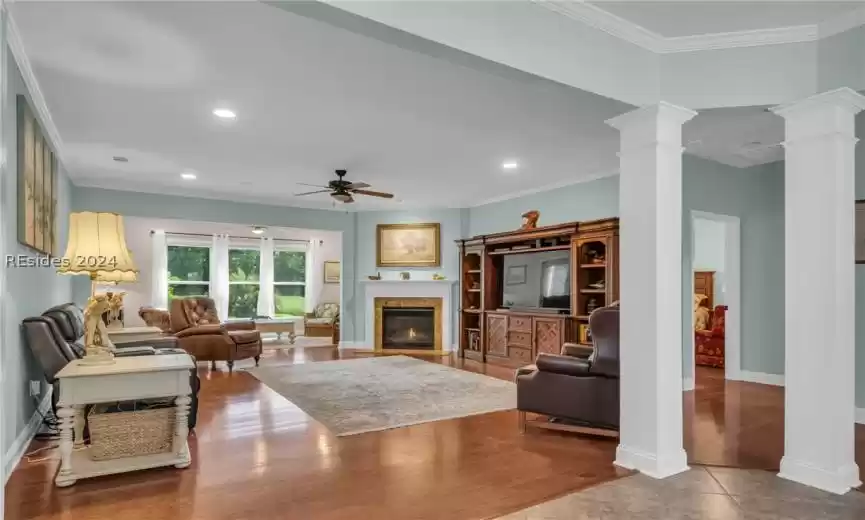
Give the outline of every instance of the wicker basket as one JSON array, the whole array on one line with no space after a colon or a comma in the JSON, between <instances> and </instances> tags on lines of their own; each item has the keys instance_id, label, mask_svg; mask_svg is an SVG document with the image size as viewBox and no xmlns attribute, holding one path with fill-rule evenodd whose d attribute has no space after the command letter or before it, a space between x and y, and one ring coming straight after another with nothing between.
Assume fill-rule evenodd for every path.
<instances>
[{"instance_id":1,"label":"wicker basket","mask_svg":"<svg viewBox=\"0 0 865 520\"><path fill-rule=\"evenodd\" d=\"M104 460L166 453L172 451L175 428L175 408L169 407L124 411L111 411L118 408L116 404L100 404L93 407L88 417L90 436L89 456L93 460Z\"/></svg>"}]
</instances>

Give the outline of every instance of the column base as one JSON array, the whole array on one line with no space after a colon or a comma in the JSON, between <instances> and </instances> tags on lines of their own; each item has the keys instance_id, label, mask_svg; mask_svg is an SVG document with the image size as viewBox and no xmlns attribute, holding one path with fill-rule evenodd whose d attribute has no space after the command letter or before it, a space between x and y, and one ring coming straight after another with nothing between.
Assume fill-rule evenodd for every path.
<instances>
[{"instance_id":1,"label":"column base","mask_svg":"<svg viewBox=\"0 0 865 520\"><path fill-rule=\"evenodd\" d=\"M819 468L805 462L794 460L785 455L781 461L778 477L840 495L848 492L853 488L859 487L862 483L859 479L859 469L856 462L833 471Z\"/></svg>"},{"instance_id":2,"label":"column base","mask_svg":"<svg viewBox=\"0 0 865 520\"><path fill-rule=\"evenodd\" d=\"M617 449L615 465L628 469L635 470L653 478L662 479L684 472L690 469L687 463L687 455L684 449L674 453L661 456L620 444Z\"/></svg>"}]
</instances>

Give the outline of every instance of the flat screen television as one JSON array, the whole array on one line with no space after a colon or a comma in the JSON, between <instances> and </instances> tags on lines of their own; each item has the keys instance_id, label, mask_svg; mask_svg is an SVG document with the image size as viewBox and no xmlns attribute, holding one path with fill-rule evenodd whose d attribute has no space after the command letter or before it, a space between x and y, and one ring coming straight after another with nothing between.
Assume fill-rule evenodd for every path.
<instances>
[{"instance_id":1,"label":"flat screen television","mask_svg":"<svg viewBox=\"0 0 865 520\"><path fill-rule=\"evenodd\" d=\"M514 309L536 309L543 308L565 312L569 311L571 303L570 284L570 251L562 250L508 255L504 257L502 289L502 307Z\"/></svg>"}]
</instances>

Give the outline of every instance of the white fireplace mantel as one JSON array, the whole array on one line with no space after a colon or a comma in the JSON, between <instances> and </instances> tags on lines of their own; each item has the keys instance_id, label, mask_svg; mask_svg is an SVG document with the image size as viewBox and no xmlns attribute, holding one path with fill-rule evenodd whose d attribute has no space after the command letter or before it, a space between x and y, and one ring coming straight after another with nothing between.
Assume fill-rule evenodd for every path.
<instances>
[{"instance_id":1,"label":"white fireplace mantel","mask_svg":"<svg viewBox=\"0 0 865 520\"><path fill-rule=\"evenodd\" d=\"M402 298L411 297L442 298L442 344L444 350L450 351L454 342L453 337L454 326L453 319L455 308L453 307L454 287L456 280L441 280L421 279L419 280L363 280L359 281L364 285L364 293L365 311L364 315L365 335L364 348L373 349L375 344L374 331L374 316L375 308L374 299L383 297Z\"/></svg>"}]
</instances>

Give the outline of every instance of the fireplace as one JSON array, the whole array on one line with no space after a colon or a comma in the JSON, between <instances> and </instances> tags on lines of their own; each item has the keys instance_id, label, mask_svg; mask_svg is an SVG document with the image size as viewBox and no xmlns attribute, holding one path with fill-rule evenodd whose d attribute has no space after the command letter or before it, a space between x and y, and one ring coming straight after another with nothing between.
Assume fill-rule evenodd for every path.
<instances>
[{"instance_id":1,"label":"fireplace","mask_svg":"<svg viewBox=\"0 0 865 520\"><path fill-rule=\"evenodd\" d=\"M433 307L389 307L383 308L382 321L382 349L416 349L435 350L435 312Z\"/></svg>"},{"instance_id":2,"label":"fireplace","mask_svg":"<svg viewBox=\"0 0 865 520\"><path fill-rule=\"evenodd\" d=\"M404 297L406 298L375 298L375 350L395 352L399 351L438 352L442 350L442 298L432 298Z\"/></svg>"}]
</instances>

